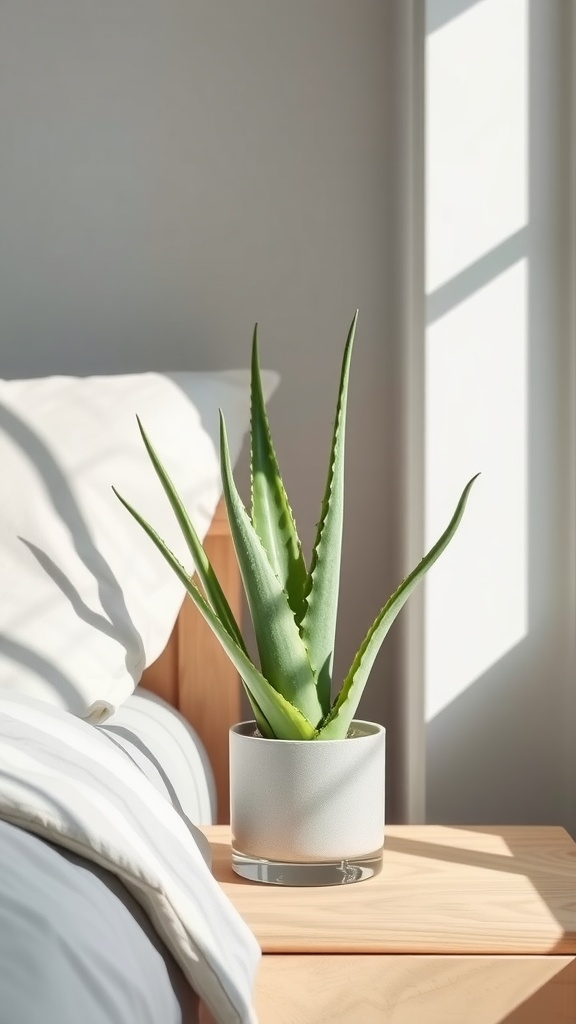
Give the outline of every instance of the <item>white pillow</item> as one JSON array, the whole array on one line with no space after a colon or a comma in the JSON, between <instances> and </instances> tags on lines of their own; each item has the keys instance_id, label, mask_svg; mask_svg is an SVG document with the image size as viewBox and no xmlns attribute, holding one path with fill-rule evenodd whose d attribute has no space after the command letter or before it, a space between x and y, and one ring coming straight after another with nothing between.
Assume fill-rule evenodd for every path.
<instances>
[{"instance_id":1,"label":"white pillow","mask_svg":"<svg viewBox=\"0 0 576 1024\"><path fill-rule=\"evenodd\" d=\"M135 421L137 413L174 481L202 538L208 529L221 493L218 454L218 407L225 413L233 460L238 457L249 422L249 375L245 370L214 373L140 374L82 378L55 377L0 383L0 691L21 692L95 721L104 720L133 690L146 666L156 659L168 641L185 592L157 550L112 492L112 484L150 521L192 573L193 566L170 507L146 453ZM262 376L267 397L273 392L279 378L269 373Z\"/></svg>"}]
</instances>

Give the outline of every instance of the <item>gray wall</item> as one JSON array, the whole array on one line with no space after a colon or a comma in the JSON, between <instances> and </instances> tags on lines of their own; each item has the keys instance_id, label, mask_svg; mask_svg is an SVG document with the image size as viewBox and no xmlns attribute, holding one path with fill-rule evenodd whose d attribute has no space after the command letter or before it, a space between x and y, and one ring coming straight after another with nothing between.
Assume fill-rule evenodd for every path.
<instances>
[{"instance_id":1,"label":"gray wall","mask_svg":"<svg viewBox=\"0 0 576 1024\"><path fill-rule=\"evenodd\" d=\"M396 397L400 389L395 343L394 146L388 146L394 114L394 5L376 0L249 0L243 3L219 0L49 0L5 0L0 9L0 338L2 375L114 372L146 368L220 368L247 364L253 322L259 320L263 364L280 370L283 385L271 408L279 455L306 548L310 545L323 487L341 353L354 309L361 310L350 397L346 524L338 665L345 666L400 572L397 542L389 543L399 500L394 483ZM385 715L383 683L394 671L393 639L374 670L364 712L379 720Z\"/></svg>"},{"instance_id":2,"label":"gray wall","mask_svg":"<svg viewBox=\"0 0 576 1024\"><path fill-rule=\"evenodd\" d=\"M344 561L338 666L341 671L403 569L403 333L413 305L406 283L406 167L399 139L413 121L400 110L410 99L397 18L409 16L409 0L99 0L4 0L0 6L0 359L1 376L246 366L253 322L260 320L263 362L281 372L284 381L271 410L282 466L307 550L319 510L342 346L355 306L361 311L351 387ZM568 535L557 440L566 435L566 407L555 404L566 369L554 274L569 265L558 258L553 183L563 189L557 148L563 131L549 115L565 91L548 70L556 66L561 1L540 0L533 38L537 56L532 86L539 98L532 124L532 200L537 230L532 285L533 450L531 475L532 631L529 641L428 728L428 811L433 818L457 820L559 820L573 814L573 696L558 653L572 624L556 578L566 590L569 568L559 537ZM399 622L374 668L362 713L388 724L393 756L405 724L401 704L385 697L403 680ZM390 758L390 776L399 772L401 758Z\"/></svg>"}]
</instances>

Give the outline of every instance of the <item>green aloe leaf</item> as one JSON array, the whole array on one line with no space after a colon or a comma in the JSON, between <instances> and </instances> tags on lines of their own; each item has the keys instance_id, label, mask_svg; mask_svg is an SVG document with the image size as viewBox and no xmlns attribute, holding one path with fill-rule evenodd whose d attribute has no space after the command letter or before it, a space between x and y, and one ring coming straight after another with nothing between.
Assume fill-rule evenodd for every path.
<instances>
[{"instance_id":1,"label":"green aloe leaf","mask_svg":"<svg viewBox=\"0 0 576 1024\"><path fill-rule=\"evenodd\" d=\"M471 488L478 474L466 484L447 529L417 566L407 577L390 598L373 623L355 657L349 672L325 722L318 731L317 738L321 740L341 739L346 737L355 714L371 670L382 643L397 615L422 578L447 547L454 535L461 521Z\"/></svg>"},{"instance_id":2,"label":"green aloe leaf","mask_svg":"<svg viewBox=\"0 0 576 1024\"><path fill-rule=\"evenodd\" d=\"M285 593L271 565L237 491L233 478L224 418L220 413L221 476L231 532L252 618L263 674L270 684L292 704L297 707L305 718L317 726L323 715L307 653Z\"/></svg>"},{"instance_id":3,"label":"green aloe leaf","mask_svg":"<svg viewBox=\"0 0 576 1024\"><path fill-rule=\"evenodd\" d=\"M265 738L276 738L272 729L269 723L250 692L244 684L245 691L252 709L259 733Z\"/></svg>"},{"instance_id":4,"label":"green aloe leaf","mask_svg":"<svg viewBox=\"0 0 576 1024\"><path fill-rule=\"evenodd\" d=\"M304 594L307 572L293 516L282 480L272 440L262 389L258 353L257 330L256 324L253 338L251 372L251 475L252 497L252 523L268 556L270 563L284 590L297 621L301 620L304 610Z\"/></svg>"},{"instance_id":5,"label":"green aloe leaf","mask_svg":"<svg viewBox=\"0 0 576 1024\"><path fill-rule=\"evenodd\" d=\"M244 644L239 627L210 562L182 501L170 477L155 450L139 418L137 417L138 426L144 443L152 464L169 501L195 565L196 571L203 587L207 600L238 645L244 649Z\"/></svg>"},{"instance_id":6,"label":"green aloe leaf","mask_svg":"<svg viewBox=\"0 0 576 1024\"><path fill-rule=\"evenodd\" d=\"M317 680L318 694L325 716L329 709L333 658L335 642L340 575L344 498L344 452L346 411L350 364L358 315L357 311L350 328L343 358L327 480L312 556L306 591L306 610L301 623L301 633L309 654L310 661Z\"/></svg>"},{"instance_id":7,"label":"green aloe leaf","mask_svg":"<svg viewBox=\"0 0 576 1024\"><path fill-rule=\"evenodd\" d=\"M114 489L114 493L151 539L181 582L242 678L251 701L252 707L260 711L264 732L257 717L257 723L262 734L281 739L294 739L298 740L313 739L315 731L313 725L302 715L300 711L276 691L252 663L242 646L238 645L188 575L185 569L150 524Z\"/></svg>"},{"instance_id":8,"label":"green aloe leaf","mask_svg":"<svg viewBox=\"0 0 576 1024\"><path fill-rule=\"evenodd\" d=\"M201 581L209 603L238 645L246 652L245 644L231 609L193 525L170 477L155 450L138 416L138 426L149 457L171 505L195 564L196 571ZM115 491L117 497L151 537L165 557L170 556L169 561L174 557L159 536L125 500ZM248 697L260 732L263 736L272 737L273 733L261 710L248 692Z\"/></svg>"}]
</instances>

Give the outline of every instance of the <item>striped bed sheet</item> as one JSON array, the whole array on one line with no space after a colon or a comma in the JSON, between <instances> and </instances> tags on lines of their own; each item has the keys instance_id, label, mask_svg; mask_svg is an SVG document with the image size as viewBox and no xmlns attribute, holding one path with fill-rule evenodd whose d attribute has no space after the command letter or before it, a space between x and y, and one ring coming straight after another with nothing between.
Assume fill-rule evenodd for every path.
<instances>
[{"instance_id":1,"label":"striped bed sheet","mask_svg":"<svg viewBox=\"0 0 576 1024\"><path fill-rule=\"evenodd\" d=\"M111 949L118 947L118 915L105 918L102 891L98 900L79 890L78 899L65 900L67 869L83 872L93 888L103 877L127 895L153 936L151 954L168 950L163 962L167 978L173 961L189 989L206 1003L218 1024L253 1024L252 987L260 953L256 941L211 875L202 838L182 809L182 803L195 814L211 813L209 783L192 797L182 789L183 771L175 789L162 764L157 739L155 752L143 750L141 731L126 715L109 721L107 731L31 699L0 698L0 987L0 1024L56 1023L111 1024L188 1024L184 1002L170 985L175 1001L167 1009L138 997L138 984L120 984L124 963L106 956L106 936ZM45 1002L48 983L61 995L53 1011ZM57 954L52 972L40 969L51 947ZM42 873L49 858L51 886L46 887ZM117 901L127 919L135 913L125 902ZM145 974L145 959L139 958L136 969ZM147 695L136 694L136 703L150 701ZM134 993L129 1006L124 1006L127 991ZM101 917L91 930L95 910Z\"/></svg>"}]
</instances>

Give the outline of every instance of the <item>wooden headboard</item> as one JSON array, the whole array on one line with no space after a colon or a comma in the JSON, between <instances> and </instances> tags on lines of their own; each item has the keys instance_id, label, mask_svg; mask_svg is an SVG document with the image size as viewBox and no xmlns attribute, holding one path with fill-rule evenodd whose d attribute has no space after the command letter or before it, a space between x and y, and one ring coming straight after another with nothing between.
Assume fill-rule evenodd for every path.
<instances>
[{"instance_id":1,"label":"wooden headboard","mask_svg":"<svg viewBox=\"0 0 576 1024\"><path fill-rule=\"evenodd\" d=\"M186 597L168 645L158 660L145 671L141 684L165 700L179 711L195 729L207 750L215 775L218 804L218 823L226 823L229 818L228 734L230 726L240 720L241 706L240 702L241 684L237 673L190 599ZM224 504L220 502L204 543L205 549L237 620L241 617L241 583Z\"/></svg>"}]
</instances>

